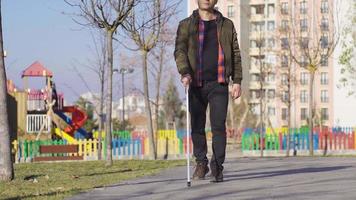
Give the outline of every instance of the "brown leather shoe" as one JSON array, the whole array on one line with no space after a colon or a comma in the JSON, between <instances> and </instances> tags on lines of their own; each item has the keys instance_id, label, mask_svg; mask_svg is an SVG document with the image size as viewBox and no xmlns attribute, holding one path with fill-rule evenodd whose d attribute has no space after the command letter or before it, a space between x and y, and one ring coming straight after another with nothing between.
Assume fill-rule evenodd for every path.
<instances>
[{"instance_id":1,"label":"brown leather shoe","mask_svg":"<svg viewBox=\"0 0 356 200\"><path fill-rule=\"evenodd\" d=\"M210 178L210 182L215 182L215 183L219 182L223 182L223 174L221 170L217 170L217 172L211 173Z\"/></svg>"},{"instance_id":2,"label":"brown leather shoe","mask_svg":"<svg viewBox=\"0 0 356 200\"><path fill-rule=\"evenodd\" d=\"M210 165L210 171L211 169L210 178L210 182L223 182L223 174L221 169L218 169L218 168L214 162L211 162Z\"/></svg>"},{"instance_id":3,"label":"brown leather shoe","mask_svg":"<svg viewBox=\"0 0 356 200\"><path fill-rule=\"evenodd\" d=\"M193 180L201 180L205 179L205 175L209 172L209 168L208 168L207 164L203 163L197 163L193 176Z\"/></svg>"}]
</instances>

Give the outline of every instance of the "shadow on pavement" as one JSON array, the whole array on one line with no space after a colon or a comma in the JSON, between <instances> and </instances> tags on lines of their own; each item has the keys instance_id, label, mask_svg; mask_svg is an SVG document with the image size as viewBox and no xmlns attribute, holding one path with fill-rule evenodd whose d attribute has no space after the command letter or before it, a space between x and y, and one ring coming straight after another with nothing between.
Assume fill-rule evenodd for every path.
<instances>
[{"instance_id":1,"label":"shadow on pavement","mask_svg":"<svg viewBox=\"0 0 356 200\"><path fill-rule=\"evenodd\" d=\"M228 181L241 180L248 179L265 178L278 176L289 175L307 173L312 173L327 172L332 171L346 169L354 166L334 166L332 167L311 167L295 169L281 170L276 171L260 172L255 173L237 174L228 174L224 176L224 181Z\"/></svg>"}]
</instances>

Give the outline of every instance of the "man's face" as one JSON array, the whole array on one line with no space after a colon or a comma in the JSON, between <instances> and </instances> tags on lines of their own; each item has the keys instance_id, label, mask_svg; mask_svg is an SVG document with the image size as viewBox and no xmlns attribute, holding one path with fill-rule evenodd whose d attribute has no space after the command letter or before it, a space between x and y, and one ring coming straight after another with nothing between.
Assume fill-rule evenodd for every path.
<instances>
[{"instance_id":1,"label":"man's face","mask_svg":"<svg viewBox=\"0 0 356 200\"><path fill-rule=\"evenodd\" d=\"M198 5L199 9L204 10L209 10L213 9L216 4L218 0L196 0L198 1Z\"/></svg>"}]
</instances>

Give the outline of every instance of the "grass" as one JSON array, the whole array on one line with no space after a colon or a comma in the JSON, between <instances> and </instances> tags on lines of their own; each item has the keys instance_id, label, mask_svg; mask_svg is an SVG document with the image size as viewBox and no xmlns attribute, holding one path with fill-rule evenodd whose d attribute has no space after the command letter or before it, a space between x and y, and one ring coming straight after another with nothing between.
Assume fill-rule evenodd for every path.
<instances>
[{"instance_id":1,"label":"grass","mask_svg":"<svg viewBox=\"0 0 356 200\"><path fill-rule=\"evenodd\" d=\"M49 163L29 163L15 164L15 178L13 181L6 183L0 183L0 199L63 199L77 193L89 190L96 187L101 187L120 182L125 180L147 175L151 175L156 173L163 169L176 166L180 166L185 164L184 160L167 161L163 160L154 161L138 160L125 160L121 161L114 161L112 167L105 167L105 161L96 161Z\"/></svg>"}]
</instances>

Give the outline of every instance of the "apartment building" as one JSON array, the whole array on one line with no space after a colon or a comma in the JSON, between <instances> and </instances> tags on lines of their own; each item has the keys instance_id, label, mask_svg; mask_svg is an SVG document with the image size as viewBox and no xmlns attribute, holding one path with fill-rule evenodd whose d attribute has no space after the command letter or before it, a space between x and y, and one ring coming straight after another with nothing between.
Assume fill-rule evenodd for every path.
<instances>
[{"instance_id":1,"label":"apartment building","mask_svg":"<svg viewBox=\"0 0 356 200\"><path fill-rule=\"evenodd\" d=\"M307 124L309 107L309 74L307 68L309 59L301 52L306 50L316 42L320 42L321 49L326 48L330 42L334 28L333 23L333 0L249 0L218 0L217 9L233 21L238 32L243 62L244 79L243 84L243 92L249 99L250 109L258 115L261 113L260 98L263 97L262 110L264 117L265 125L277 127L287 125L289 116L287 102L291 101L291 126L296 127ZM316 117L323 125L333 126L333 66L332 57L316 53L320 56L314 80L314 102ZM196 1L192 0L188 2L188 13L197 8ZM295 45L298 36L300 44ZM286 89L289 84L291 89Z\"/></svg>"}]
</instances>

